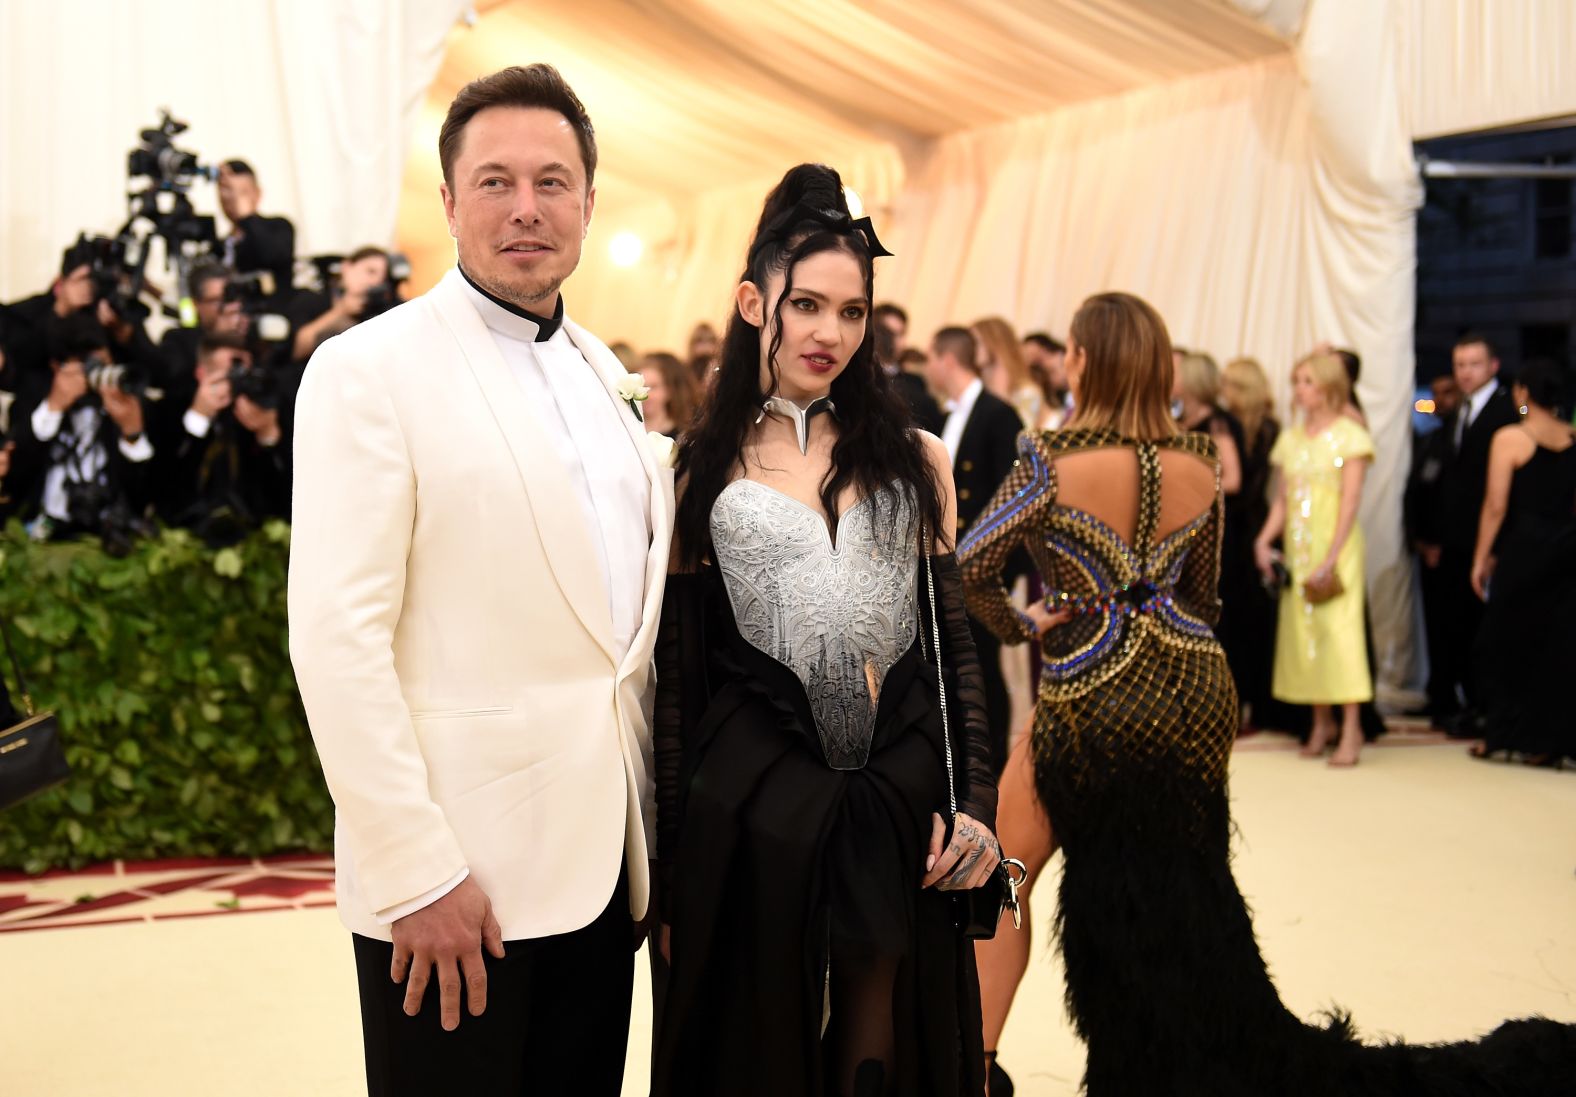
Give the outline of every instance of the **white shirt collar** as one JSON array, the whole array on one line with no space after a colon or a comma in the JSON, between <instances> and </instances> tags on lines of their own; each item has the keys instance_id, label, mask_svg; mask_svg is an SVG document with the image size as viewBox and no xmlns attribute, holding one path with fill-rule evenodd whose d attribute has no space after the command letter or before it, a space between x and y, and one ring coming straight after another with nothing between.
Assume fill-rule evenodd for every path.
<instances>
[{"instance_id":1,"label":"white shirt collar","mask_svg":"<svg viewBox=\"0 0 1576 1097\"><path fill-rule=\"evenodd\" d=\"M460 272L459 281L468 298L477 310L486 326L495 333L528 343L536 343L541 327L530 319L504 307L478 289ZM561 324L555 335L563 333Z\"/></svg>"},{"instance_id":2,"label":"white shirt collar","mask_svg":"<svg viewBox=\"0 0 1576 1097\"><path fill-rule=\"evenodd\" d=\"M1469 415L1468 422L1474 422L1482 412L1487 403L1493 396L1498 389L1499 383L1497 378L1493 378L1468 398Z\"/></svg>"},{"instance_id":3,"label":"white shirt collar","mask_svg":"<svg viewBox=\"0 0 1576 1097\"><path fill-rule=\"evenodd\" d=\"M976 377L966 389L954 400L947 401L944 409L950 414L960 414L966 419L971 412L974 405L983 389L982 379Z\"/></svg>"}]
</instances>

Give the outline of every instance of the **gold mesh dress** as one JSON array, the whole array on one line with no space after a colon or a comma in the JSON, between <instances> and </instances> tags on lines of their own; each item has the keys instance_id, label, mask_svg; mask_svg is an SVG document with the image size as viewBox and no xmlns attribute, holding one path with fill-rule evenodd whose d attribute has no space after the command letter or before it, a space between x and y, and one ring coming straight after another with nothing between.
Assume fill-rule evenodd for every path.
<instances>
[{"instance_id":1,"label":"gold mesh dress","mask_svg":"<svg viewBox=\"0 0 1576 1097\"><path fill-rule=\"evenodd\" d=\"M1506 1024L1480 1044L1362 1047L1343 1015L1321 1028L1303 1024L1282 1005L1257 948L1250 917L1230 870L1227 764L1237 725L1237 694L1214 633L1223 506L1217 485L1213 507L1184 527L1157 539L1163 489L1161 450L1185 452L1217 466L1213 442L1205 435L1185 434L1160 442L1137 442L1108 429L1022 433L1015 469L959 546L969 610L1009 644L1033 639L1033 624L1010 604L1000 574L1010 552L1025 544L1044 579L1048 603L1075 613L1044 636L1032 742L1036 789L1065 855L1056 924L1067 972L1069 1009L1089 1052L1085 1084L1091 1097L1358 1095L1552 1094L1565 1091L1576 1056L1576 1029L1542 1020ZM1139 470L1136 530L1130 543L1094 515L1058 504L1057 458L1087 450L1131 449Z\"/></svg>"}]
</instances>

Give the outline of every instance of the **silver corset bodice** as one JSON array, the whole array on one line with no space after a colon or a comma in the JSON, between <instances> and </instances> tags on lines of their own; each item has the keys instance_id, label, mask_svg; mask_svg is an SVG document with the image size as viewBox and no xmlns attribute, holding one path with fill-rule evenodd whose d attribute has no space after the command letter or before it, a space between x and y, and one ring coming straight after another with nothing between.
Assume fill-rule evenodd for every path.
<instances>
[{"instance_id":1,"label":"silver corset bodice","mask_svg":"<svg viewBox=\"0 0 1576 1097\"><path fill-rule=\"evenodd\" d=\"M916 512L910 500L890 488L858 502L840 516L835 546L820 514L799 501L753 480L741 479L730 483L718 496L710 518L714 556L722 575L740 634L749 644L791 669L803 684L827 762L834 769L860 769L868 759L881 687L890 668L913 643L918 629L917 598ZM885 549L875 535L878 525L894 532Z\"/></svg>"}]
</instances>

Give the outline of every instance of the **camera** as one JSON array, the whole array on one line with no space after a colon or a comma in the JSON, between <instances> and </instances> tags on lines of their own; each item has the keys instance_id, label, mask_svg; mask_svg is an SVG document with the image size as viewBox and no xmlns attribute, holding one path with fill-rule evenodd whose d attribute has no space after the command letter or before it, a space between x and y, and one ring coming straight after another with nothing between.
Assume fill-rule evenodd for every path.
<instances>
[{"instance_id":1,"label":"camera","mask_svg":"<svg viewBox=\"0 0 1576 1097\"><path fill-rule=\"evenodd\" d=\"M138 368L130 365L108 362L100 355L91 355L83 363L84 371L89 388L95 392L102 392L105 387L113 386L125 394L141 398L149 396L150 390L147 377Z\"/></svg>"},{"instance_id":2,"label":"camera","mask_svg":"<svg viewBox=\"0 0 1576 1097\"><path fill-rule=\"evenodd\" d=\"M159 189L187 190L197 177L216 182L219 173L216 167L201 165L196 154L175 147L174 138L189 128L187 123L174 119L168 110L163 109L157 127L140 130L141 147L132 150L128 156L128 174L130 178L149 177Z\"/></svg>"},{"instance_id":3,"label":"camera","mask_svg":"<svg viewBox=\"0 0 1576 1097\"><path fill-rule=\"evenodd\" d=\"M403 301L398 289L399 285L411 276L411 265L407 257L401 253L392 252L388 254L387 264L388 274L385 280L369 291L360 319L365 320L377 316Z\"/></svg>"},{"instance_id":4,"label":"camera","mask_svg":"<svg viewBox=\"0 0 1576 1097\"><path fill-rule=\"evenodd\" d=\"M136 240L125 236L116 238L80 234L73 250L88 255L92 279L97 297L108 305L121 320L140 324L147 319L151 311L139 298L143 277L140 264L130 258Z\"/></svg>"},{"instance_id":5,"label":"camera","mask_svg":"<svg viewBox=\"0 0 1576 1097\"><path fill-rule=\"evenodd\" d=\"M242 312L249 320L249 327L260 341L266 343L278 343L290 337L291 332L288 318L274 311L274 296L276 289L272 272L259 271L243 274L231 273L226 284L223 300L225 304L240 303Z\"/></svg>"},{"instance_id":6,"label":"camera","mask_svg":"<svg viewBox=\"0 0 1576 1097\"><path fill-rule=\"evenodd\" d=\"M138 241L137 278L140 287L141 265L147 254L147 235L159 236L166 241L168 255L173 259L182 256L187 244L197 245L200 250L210 249L218 243L214 216L197 214L187 194L196 179L217 180L219 172L216 167L201 165L195 154L175 147L174 138L188 128L186 123L173 118L167 109L161 111L158 127L140 130L142 145L128 153L128 179L148 178L150 182L145 188L128 195L130 214L117 239ZM133 232L134 226L143 219L152 225L151 233L139 236Z\"/></svg>"},{"instance_id":7,"label":"camera","mask_svg":"<svg viewBox=\"0 0 1576 1097\"><path fill-rule=\"evenodd\" d=\"M409 258L398 252L387 252L387 274L384 280L367 291L364 305L356 318L358 322L372 318L403 302L398 286L410 278L412 269ZM335 294L339 275L349 257L336 254L326 254L310 257L307 261L314 269L314 283L320 291L331 295Z\"/></svg>"},{"instance_id":8,"label":"camera","mask_svg":"<svg viewBox=\"0 0 1576 1097\"><path fill-rule=\"evenodd\" d=\"M236 398L245 397L262 409L275 410L280 406L280 381L271 368L261 364L253 363L248 365L233 364L228 376L232 394Z\"/></svg>"},{"instance_id":9,"label":"camera","mask_svg":"<svg viewBox=\"0 0 1576 1097\"><path fill-rule=\"evenodd\" d=\"M67 478L64 483L68 521L80 530L99 537L106 553L113 557L124 557L131 552L134 539L153 533L151 525L133 513L125 501L99 479L77 480Z\"/></svg>"}]
</instances>

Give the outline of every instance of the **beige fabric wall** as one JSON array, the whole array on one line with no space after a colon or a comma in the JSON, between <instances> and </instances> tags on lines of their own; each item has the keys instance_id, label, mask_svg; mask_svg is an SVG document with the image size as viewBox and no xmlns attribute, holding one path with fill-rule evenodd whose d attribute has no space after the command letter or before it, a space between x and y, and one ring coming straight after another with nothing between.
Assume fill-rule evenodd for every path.
<instances>
[{"instance_id":1,"label":"beige fabric wall","mask_svg":"<svg viewBox=\"0 0 1576 1097\"><path fill-rule=\"evenodd\" d=\"M1418 139L1522 123L1530 120L1576 115L1576 4L1568 0L1406 0L1408 45L1405 55L1411 134Z\"/></svg>"},{"instance_id":2,"label":"beige fabric wall","mask_svg":"<svg viewBox=\"0 0 1576 1097\"><path fill-rule=\"evenodd\" d=\"M126 218L126 153L164 105L192 126L176 143L209 163L240 156L252 164L264 189L263 213L288 215L296 224L298 255L344 250L365 243L391 243L408 129L443 55L447 32L463 8L463 0L263 0L219 5L201 0L58 0L36 3L0 2L0 283L0 301L43 291L58 272L60 253L81 231L113 233ZM198 213L218 213L215 187L203 181L191 191Z\"/></svg>"}]
</instances>

